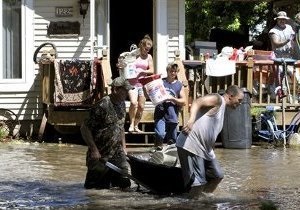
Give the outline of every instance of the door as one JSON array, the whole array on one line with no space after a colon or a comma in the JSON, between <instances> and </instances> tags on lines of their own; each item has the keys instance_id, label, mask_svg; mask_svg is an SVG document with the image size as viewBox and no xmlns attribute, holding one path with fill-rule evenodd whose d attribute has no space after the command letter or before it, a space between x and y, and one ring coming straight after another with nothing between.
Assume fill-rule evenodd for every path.
<instances>
[{"instance_id":1,"label":"door","mask_svg":"<svg viewBox=\"0 0 300 210\"><path fill-rule=\"evenodd\" d=\"M110 2L110 61L112 72L113 78L118 76L118 71L116 67L117 59L120 54L125 51L129 51L131 44L135 44L138 45L140 40L147 34L153 39L153 0L140 0L120 1L114 0ZM152 51L149 53L152 54Z\"/></svg>"}]
</instances>

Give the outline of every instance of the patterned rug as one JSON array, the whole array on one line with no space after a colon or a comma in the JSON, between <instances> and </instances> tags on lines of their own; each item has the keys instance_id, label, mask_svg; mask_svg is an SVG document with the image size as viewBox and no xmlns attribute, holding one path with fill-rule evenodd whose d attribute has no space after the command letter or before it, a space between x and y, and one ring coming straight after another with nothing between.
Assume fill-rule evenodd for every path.
<instances>
[{"instance_id":1,"label":"patterned rug","mask_svg":"<svg viewBox=\"0 0 300 210\"><path fill-rule=\"evenodd\" d=\"M92 96L91 71L91 61L87 60L79 60L73 59L75 60L55 60L54 64L55 68L55 87L54 102L55 106L78 106L86 104L90 104Z\"/></svg>"}]
</instances>

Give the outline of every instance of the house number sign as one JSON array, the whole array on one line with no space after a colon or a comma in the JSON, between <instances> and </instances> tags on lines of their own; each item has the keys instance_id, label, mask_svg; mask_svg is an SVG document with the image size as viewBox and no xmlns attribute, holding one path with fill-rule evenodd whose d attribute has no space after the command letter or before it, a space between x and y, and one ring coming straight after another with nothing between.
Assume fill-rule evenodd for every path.
<instances>
[{"instance_id":1,"label":"house number sign","mask_svg":"<svg viewBox=\"0 0 300 210\"><path fill-rule=\"evenodd\" d=\"M55 15L59 17L68 17L73 16L73 7L56 7L55 10Z\"/></svg>"}]
</instances>

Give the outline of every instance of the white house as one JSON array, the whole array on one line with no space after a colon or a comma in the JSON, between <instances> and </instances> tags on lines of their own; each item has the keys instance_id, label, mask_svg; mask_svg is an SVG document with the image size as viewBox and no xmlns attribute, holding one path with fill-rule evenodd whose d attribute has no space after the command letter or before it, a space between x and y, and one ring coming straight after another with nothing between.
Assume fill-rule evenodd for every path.
<instances>
[{"instance_id":1,"label":"white house","mask_svg":"<svg viewBox=\"0 0 300 210\"><path fill-rule=\"evenodd\" d=\"M154 44L152 53L155 63L156 73L164 72L167 63L174 60L176 51L180 51L180 58L185 59L185 0L130 0L126 1L114 0L39 0L1 0L0 5L0 21L3 29L0 35L0 41L2 48L0 52L0 108L5 108L13 111L18 117L21 122L21 132L27 135L38 131L44 110L41 101L40 74L39 66L33 62L33 55L37 47L44 43L49 42L56 46L58 58L62 60L71 59L91 60L95 57L101 57L103 49L107 50L107 55L111 65L111 73L114 78L118 73L115 68L116 59L121 52L128 51L131 44L138 44L145 34L149 34ZM88 7L86 15L81 14L79 2L88 2Z\"/></svg>"}]
</instances>

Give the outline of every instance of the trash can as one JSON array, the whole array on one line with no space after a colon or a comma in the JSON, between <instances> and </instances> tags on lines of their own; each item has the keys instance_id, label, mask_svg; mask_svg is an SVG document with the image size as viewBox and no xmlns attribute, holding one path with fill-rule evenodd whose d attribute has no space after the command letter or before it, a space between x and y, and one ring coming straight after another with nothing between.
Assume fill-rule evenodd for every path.
<instances>
[{"instance_id":1,"label":"trash can","mask_svg":"<svg viewBox=\"0 0 300 210\"><path fill-rule=\"evenodd\" d=\"M251 101L251 94L246 88L242 88L244 93L244 98L241 105L240 105L235 109L228 107L226 107L224 118L224 124L221 133L222 144L224 148L241 149L246 149L251 148L252 142L252 123L250 111Z\"/></svg>"}]
</instances>

